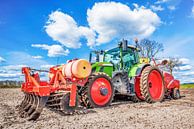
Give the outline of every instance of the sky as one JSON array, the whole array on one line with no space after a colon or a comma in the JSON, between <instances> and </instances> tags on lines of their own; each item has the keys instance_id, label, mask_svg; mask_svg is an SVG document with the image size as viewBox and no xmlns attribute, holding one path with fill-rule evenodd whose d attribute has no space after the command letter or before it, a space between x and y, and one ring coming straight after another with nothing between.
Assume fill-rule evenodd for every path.
<instances>
[{"instance_id":1,"label":"sky","mask_svg":"<svg viewBox=\"0 0 194 129\"><path fill-rule=\"evenodd\" d=\"M181 80L182 83L194 82L194 0L116 0L112 1L108 0L83 0L79 1L75 0L24 0L1 0L0 3L0 80L22 80L21 67L27 66L40 69L47 69L54 65L66 63L66 61L75 58L81 58L88 59L89 53L91 50L98 49L106 50L116 46L119 40L124 38L129 40L130 44L134 45L133 39L136 37L140 40L146 38L160 42L164 45L164 51L158 54L158 58L178 57L184 63L174 73L176 78ZM42 75L45 79L47 76Z\"/></svg>"}]
</instances>

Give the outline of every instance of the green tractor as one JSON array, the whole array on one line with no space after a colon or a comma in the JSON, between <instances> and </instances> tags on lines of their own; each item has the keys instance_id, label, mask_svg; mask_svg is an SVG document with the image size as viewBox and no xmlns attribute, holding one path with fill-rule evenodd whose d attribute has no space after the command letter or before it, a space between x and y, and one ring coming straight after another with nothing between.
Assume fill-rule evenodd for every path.
<instances>
[{"instance_id":1,"label":"green tractor","mask_svg":"<svg viewBox=\"0 0 194 129\"><path fill-rule=\"evenodd\" d=\"M114 97L114 96L121 95L128 96L135 101L143 100L149 103L157 102L163 100L165 91L164 87L162 74L158 68L150 65L148 60L145 58L140 58L139 54L140 50L134 46L129 46L127 40L123 40L118 43L118 47L109 50L103 51L104 50L97 51L93 51L90 53L89 60L92 65L92 72L84 88L82 88L80 93L82 101L86 107L102 107L110 105Z\"/></svg>"}]
</instances>

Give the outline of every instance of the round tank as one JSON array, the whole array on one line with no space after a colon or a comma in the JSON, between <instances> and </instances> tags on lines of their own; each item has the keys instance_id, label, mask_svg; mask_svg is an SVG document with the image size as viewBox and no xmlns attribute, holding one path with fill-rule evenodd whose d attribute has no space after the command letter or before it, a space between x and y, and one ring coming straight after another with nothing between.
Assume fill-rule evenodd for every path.
<instances>
[{"instance_id":1,"label":"round tank","mask_svg":"<svg viewBox=\"0 0 194 129\"><path fill-rule=\"evenodd\" d=\"M89 76L91 72L91 67L90 63L87 60L81 59L77 60L75 60L66 64L67 65L63 65L62 72L63 75L69 78L73 77L80 78L85 78Z\"/></svg>"}]
</instances>

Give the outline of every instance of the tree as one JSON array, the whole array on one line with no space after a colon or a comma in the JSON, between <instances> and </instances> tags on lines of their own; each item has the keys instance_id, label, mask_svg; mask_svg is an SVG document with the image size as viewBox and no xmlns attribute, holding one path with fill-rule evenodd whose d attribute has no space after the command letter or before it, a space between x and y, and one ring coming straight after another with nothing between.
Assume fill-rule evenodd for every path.
<instances>
[{"instance_id":1,"label":"tree","mask_svg":"<svg viewBox=\"0 0 194 129\"><path fill-rule=\"evenodd\" d=\"M140 53L142 57L149 58L151 61L152 57L154 57L160 52L164 50L163 44L158 42L154 40L144 39L139 42L141 43L138 43L137 38L135 41L137 46L140 50Z\"/></svg>"},{"instance_id":2,"label":"tree","mask_svg":"<svg viewBox=\"0 0 194 129\"><path fill-rule=\"evenodd\" d=\"M173 73L174 69L179 67L183 62L181 62L179 58L171 57L169 57L167 65L169 69L171 74Z\"/></svg>"}]
</instances>

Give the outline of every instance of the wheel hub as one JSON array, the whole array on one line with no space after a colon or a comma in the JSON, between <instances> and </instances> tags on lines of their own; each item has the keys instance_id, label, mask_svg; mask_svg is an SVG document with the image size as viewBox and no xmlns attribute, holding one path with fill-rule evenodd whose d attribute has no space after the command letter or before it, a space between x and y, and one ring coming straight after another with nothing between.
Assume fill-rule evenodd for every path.
<instances>
[{"instance_id":1,"label":"wheel hub","mask_svg":"<svg viewBox=\"0 0 194 129\"><path fill-rule=\"evenodd\" d=\"M108 89L106 88L100 88L100 91L101 95L106 96L108 93Z\"/></svg>"}]
</instances>

